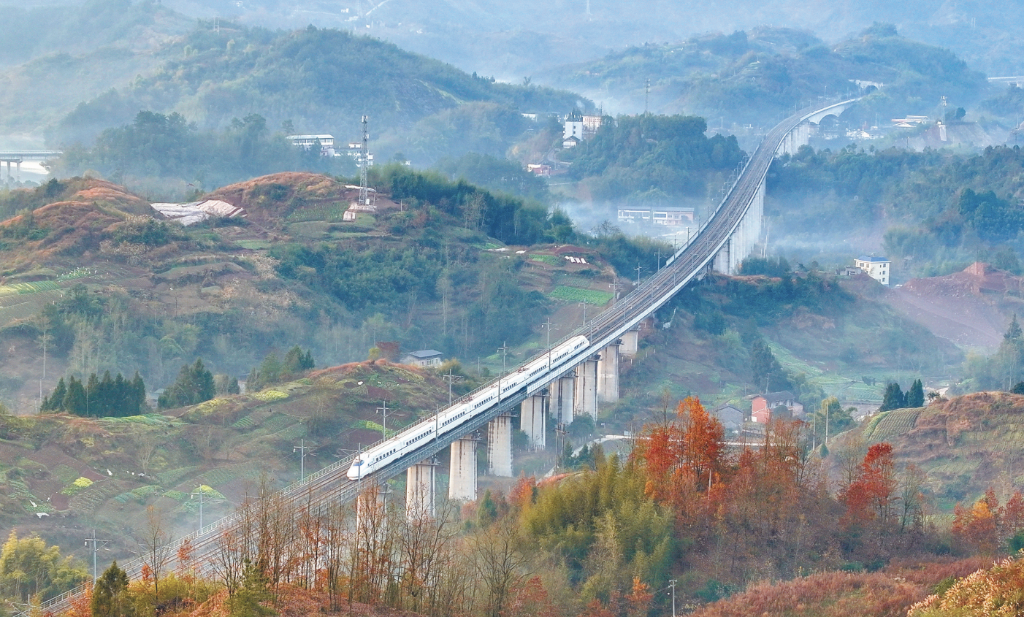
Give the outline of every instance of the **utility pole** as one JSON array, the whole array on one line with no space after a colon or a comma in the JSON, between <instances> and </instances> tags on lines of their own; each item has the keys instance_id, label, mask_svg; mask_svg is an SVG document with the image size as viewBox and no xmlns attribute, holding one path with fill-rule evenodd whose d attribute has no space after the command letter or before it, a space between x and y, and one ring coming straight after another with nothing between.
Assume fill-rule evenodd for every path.
<instances>
[{"instance_id":1,"label":"utility pole","mask_svg":"<svg viewBox=\"0 0 1024 617\"><path fill-rule=\"evenodd\" d=\"M827 449L828 438L829 436L829 406L826 406L826 417L825 440L824 442Z\"/></svg>"},{"instance_id":2,"label":"utility pole","mask_svg":"<svg viewBox=\"0 0 1024 617\"><path fill-rule=\"evenodd\" d=\"M676 584L676 580L674 579L670 581L670 585L672 596L672 617L676 616L675 594Z\"/></svg>"},{"instance_id":3,"label":"utility pole","mask_svg":"<svg viewBox=\"0 0 1024 617\"><path fill-rule=\"evenodd\" d=\"M640 282L640 273L642 269L642 266L638 263L637 268L636 266L637 276L637 285L639 288Z\"/></svg>"},{"instance_id":4,"label":"utility pole","mask_svg":"<svg viewBox=\"0 0 1024 617\"><path fill-rule=\"evenodd\" d=\"M304 439L302 439L299 446L293 446L293 453L297 451L300 452L300 482L304 481L304 459L306 455L306 450L311 448L304 446Z\"/></svg>"},{"instance_id":5,"label":"utility pole","mask_svg":"<svg viewBox=\"0 0 1024 617\"><path fill-rule=\"evenodd\" d=\"M94 585L98 577L97 566L97 548L98 542L105 542L107 541L97 540L95 528L91 538L85 538L85 545L87 546L92 545L93 571L93 575Z\"/></svg>"},{"instance_id":6,"label":"utility pole","mask_svg":"<svg viewBox=\"0 0 1024 617\"><path fill-rule=\"evenodd\" d=\"M587 304L585 301L579 303L583 310L583 326L587 325L586 324L586 312Z\"/></svg>"},{"instance_id":7,"label":"utility pole","mask_svg":"<svg viewBox=\"0 0 1024 617\"><path fill-rule=\"evenodd\" d=\"M198 494L199 500L199 532L203 529L204 525L203 516L203 503L204 505L203 496L204 493L203 489L203 485L199 485L195 491L190 494L190 499L194 497Z\"/></svg>"},{"instance_id":8,"label":"utility pole","mask_svg":"<svg viewBox=\"0 0 1024 617\"><path fill-rule=\"evenodd\" d=\"M386 415L387 411L386 400L383 401L383 406L379 408L375 408L377 412L382 412L382 435L383 439L386 439Z\"/></svg>"},{"instance_id":9,"label":"utility pole","mask_svg":"<svg viewBox=\"0 0 1024 617\"><path fill-rule=\"evenodd\" d=\"M448 381L449 388L449 406L451 406L453 402L452 385L453 381L455 377L453 373L451 367L448 374L442 375L442 379Z\"/></svg>"},{"instance_id":10,"label":"utility pole","mask_svg":"<svg viewBox=\"0 0 1024 617\"><path fill-rule=\"evenodd\" d=\"M547 340L548 356L548 368L550 371L551 365L551 350L550 337L552 325L548 317L545 322L542 326L546 329Z\"/></svg>"},{"instance_id":11,"label":"utility pole","mask_svg":"<svg viewBox=\"0 0 1024 617\"><path fill-rule=\"evenodd\" d=\"M506 354L508 349L507 344L504 340L503 342L503 346L496 350L502 353L502 371L499 376L498 383L498 401L501 402L501 396L502 392L501 387L501 380L504 375L505 371L506 363Z\"/></svg>"},{"instance_id":12,"label":"utility pole","mask_svg":"<svg viewBox=\"0 0 1024 617\"><path fill-rule=\"evenodd\" d=\"M648 77L645 81L645 115L649 114L649 100L650 84L650 80Z\"/></svg>"},{"instance_id":13,"label":"utility pole","mask_svg":"<svg viewBox=\"0 0 1024 617\"><path fill-rule=\"evenodd\" d=\"M362 125L362 146L361 151L360 190L359 199L361 207L369 205L368 186L368 167L369 163L368 146L368 115L363 115L361 119Z\"/></svg>"},{"instance_id":14,"label":"utility pole","mask_svg":"<svg viewBox=\"0 0 1024 617\"><path fill-rule=\"evenodd\" d=\"M507 343L503 341L503 346L496 350L502 353L502 375L504 375L506 370L506 358L507 352L509 348L507 347Z\"/></svg>"}]
</instances>

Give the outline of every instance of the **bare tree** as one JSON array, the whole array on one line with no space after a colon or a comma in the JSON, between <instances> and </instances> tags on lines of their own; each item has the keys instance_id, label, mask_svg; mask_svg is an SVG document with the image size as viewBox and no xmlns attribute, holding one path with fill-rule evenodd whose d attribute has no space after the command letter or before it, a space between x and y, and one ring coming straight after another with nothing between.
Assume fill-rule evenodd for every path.
<instances>
[{"instance_id":1,"label":"bare tree","mask_svg":"<svg viewBox=\"0 0 1024 617\"><path fill-rule=\"evenodd\" d=\"M344 570L346 560L352 556L348 549L352 541L349 524L351 519L351 512L350 508L341 504L333 503L326 510L325 523L323 527L323 549L322 554L323 574L326 590L330 598L331 610L338 610L341 590L340 585L341 574Z\"/></svg>"},{"instance_id":2,"label":"bare tree","mask_svg":"<svg viewBox=\"0 0 1024 617\"><path fill-rule=\"evenodd\" d=\"M522 570L526 563L526 558L518 548L518 523L512 515L505 515L488 528L478 531L470 540L474 566L486 597L485 614L489 617L500 617L507 604L514 589L523 582L525 576Z\"/></svg>"},{"instance_id":3,"label":"bare tree","mask_svg":"<svg viewBox=\"0 0 1024 617\"><path fill-rule=\"evenodd\" d=\"M457 533L455 521L455 505L446 504L437 510L435 518L425 515L405 519L399 538L401 581L404 608L417 612L436 609L438 594L445 567L452 562L449 557L454 557L453 550Z\"/></svg>"},{"instance_id":4,"label":"bare tree","mask_svg":"<svg viewBox=\"0 0 1024 617\"><path fill-rule=\"evenodd\" d=\"M287 578L288 570L291 563L288 559L295 531L294 511L279 492L275 490L268 475L262 474L260 481L257 499L251 503L254 517L254 525L252 539L254 544L252 552L256 558L252 562L267 578L271 586L273 599L276 603L280 583Z\"/></svg>"},{"instance_id":5,"label":"bare tree","mask_svg":"<svg viewBox=\"0 0 1024 617\"><path fill-rule=\"evenodd\" d=\"M900 527L901 533L905 531L909 524L914 530L923 523L925 499L923 489L927 481L927 475L921 468L913 464L908 464L905 469L900 480L900 493L902 508L900 519Z\"/></svg>"},{"instance_id":6,"label":"bare tree","mask_svg":"<svg viewBox=\"0 0 1024 617\"><path fill-rule=\"evenodd\" d=\"M353 556L350 569L351 574L349 599L372 604L385 598L388 582L391 578L394 567L395 536L394 531L398 525L392 520L392 510L386 502L386 495L379 486L373 485L357 497L356 529L354 536Z\"/></svg>"},{"instance_id":7,"label":"bare tree","mask_svg":"<svg viewBox=\"0 0 1024 617\"><path fill-rule=\"evenodd\" d=\"M171 548L168 535L164 527L162 513L152 505L147 508L147 519L143 542L147 555L148 565L152 572L154 583L154 604L159 606L159 581L165 567L171 556Z\"/></svg>"}]
</instances>

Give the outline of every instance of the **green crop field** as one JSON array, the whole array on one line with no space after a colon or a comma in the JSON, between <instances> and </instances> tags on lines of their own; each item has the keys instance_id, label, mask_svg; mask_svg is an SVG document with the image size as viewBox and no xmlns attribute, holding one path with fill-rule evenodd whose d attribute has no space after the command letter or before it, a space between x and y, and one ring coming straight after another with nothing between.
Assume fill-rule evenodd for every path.
<instances>
[{"instance_id":1,"label":"green crop field","mask_svg":"<svg viewBox=\"0 0 1024 617\"><path fill-rule=\"evenodd\" d=\"M607 292L560 285L554 288L549 294L552 299L567 302L585 302L585 303L599 306L604 305L612 299L612 292Z\"/></svg>"},{"instance_id":2,"label":"green crop field","mask_svg":"<svg viewBox=\"0 0 1024 617\"><path fill-rule=\"evenodd\" d=\"M236 241L237 245L245 249L252 250L265 250L271 248L271 242L266 240L254 239L250 239L248 240L240 240Z\"/></svg>"},{"instance_id":3,"label":"green crop field","mask_svg":"<svg viewBox=\"0 0 1024 617\"><path fill-rule=\"evenodd\" d=\"M17 283L7 285L0 286L0 296L9 295L21 295L32 294L44 291L50 291L60 289L58 283L51 281L39 281L35 282Z\"/></svg>"},{"instance_id":4,"label":"green crop field","mask_svg":"<svg viewBox=\"0 0 1024 617\"><path fill-rule=\"evenodd\" d=\"M540 262L549 265L555 266L559 265L564 261L559 258L555 256L551 255L533 255L529 256L529 260Z\"/></svg>"}]
</instances>

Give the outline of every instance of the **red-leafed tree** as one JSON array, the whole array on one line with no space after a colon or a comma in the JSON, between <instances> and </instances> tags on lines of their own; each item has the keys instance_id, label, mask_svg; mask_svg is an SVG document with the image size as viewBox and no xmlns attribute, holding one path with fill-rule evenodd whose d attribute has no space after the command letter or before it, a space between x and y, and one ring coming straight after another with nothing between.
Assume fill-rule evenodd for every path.
<instances>
[{"instance_id":1,"label":"red-leafed tree","mask_svg":"<svg viewBox=\"0 0 1024 617\"><path fill-rule=\"evenodd\" d=\"M534 576L518 589L513 598L501 613L501 617L558 617L559 612L550 599L540 577Z\"/></svg>"},{"instance_id":2,"label":"red-leafed tree","mask_svg":"<svg viewBox=\"0 0 1024 617\"><path fill-rule=\"evenodd\" d=\"M707 412L697 397L688 397L677 405L677 422L647 426L631 455L631 461L638 463L643 467L647 476L647 494L659 499L664 499L680 490L680 481L690 484L689 489L705 490L722 469L724 446L723 440L724 432L721 423Z\"/></svg>"},{"instance_id":3,"label":"red-leafed tree","mask_svg":"<svg viewBox=\"0 0 1024 617\"><path fill-rule=\"evenodd\" d=\"M893 517L898 499L897 491L898 483L892 445L883 442L870 447L861 464L856 478L845 490L840 497L846 506L848 515L852 521L859 522L876 521L883 525L887 525Z\"/></svg>"}]
</instances>

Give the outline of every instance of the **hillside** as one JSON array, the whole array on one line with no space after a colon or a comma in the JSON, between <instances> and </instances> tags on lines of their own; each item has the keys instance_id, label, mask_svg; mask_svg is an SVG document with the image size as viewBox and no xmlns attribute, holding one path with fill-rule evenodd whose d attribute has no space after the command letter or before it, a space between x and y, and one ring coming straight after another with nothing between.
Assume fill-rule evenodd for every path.
<instances>
[{"instance_id":1,"label":"hillside","mask_svg":"<svg viewBox=\"0 0 1024 617\"><path fill-rule=\"evenodd\" d=\"M817 573L791 581L755 584L739 594L699 608L691 614L697 617L738 617L755 614L767 617L781 617L803 614L821 615L831 617L856 617L867 615L878 617L903 617L911 606L929 596L938 585L948 577L960 578L988 565L990 561L980 558L955 561L892 564L877 573L853 573L845 572Z\"/></svg>"},{"instance_id":2,"label":"hillside","mask_svg":"<svg viewBox=\"0 0 1024 617\"><path fill-rule=\"evenodd\" d=\"M1021 419L1024 408L1024 397L1002 392L981 392L966 395L930 405L922 409L900 409L878 414L849 437L861 436L867 445L884 441L892 443L899 465L913 463L926 472L929 496L938 512L950 514L955 503L972 504L990 487L994 488L1001 501L1005 502L1019 486L1024 472L1024 462L1019 454L1023 428ZM843 448L841 440L832 451Z\"/></svg>"},{"instance_id":3,"label":"hillside","mask_svg":"<svg viewBox=\"0 0 1024 617\"><path fill-rule=\"evenodd\" d=\"M915 376L938 383L957 369L963 354L951 343L941 339L923 327L906 321L899 313L877 299L877 283L866 278L838 279L824 273L792 273L778 277L752 276L727 277L713 276L684 290L658 314L658 328L650 333L636 361L632 362L622 380L629 391L628 400L611 411L659 409L666 392L672 400L694 393L713 406L728 403L749 412L751 395L764 390L764 383L753 384L750 351L754 341L764 339L791 380L793 391L809 410L818 408L823 398L835 395L845 406L856 406L862 412L873 412L881 401L885 383L894 379L906 384Z\"/></svg>"},{"instance_id":4,"label":"hillside","mask_svg":"<svg viewBox=\"0 0 1024 617\"><path fill-rule=\"evenodd\" d=\"M653 270L659 244L616 237L577 236L569 221L538 206L395 166L374 173L377 210L346 223L342 215L359 191L327 176L305 173L276 174L229 186L207 196L240 205L247 215L184 228L158 219L145 200L106 181L80 178L11 193L0 204L0 212L23 212L0 223L0 334L5 378L0 384L0 400L21 414L37 407L45 339L48 365L42 386L49 391L65 372L140 371L151 391L170 384L182 364L200 357L217 373L244 376L270 352L298 345L311 349L320 366L362 360L377 341L398 341L406 351L433 348L474 365L480 357L492 370L502 362L494 350L508 342L511 362L532 350L546 314L567 334L578 323L581 301L600 308L612 297L607 288L617 267L623 273L640 261ZM565 256L586 257L586 263L571 263Z\"/></svg>"},{"instance_id":5,"label":"hillside","mask_svg":"<svg viewBox=\"0 0 1024 617\"><path fill-rule=\"evenodd\" d=\"M166 415L154 414L124 418L81 418L64 415L41 415L30 417L0 416L0 525L24 535L35 531L50 542L78 547L76 526L94 525L113 538L140 533L145 521L145 506L155 505L178 537L196 528L199 504L188 496L200 485L205 486L204 516L207 523L227 514L259 485L264 475L274 488L299 479L299 462L292 449L303 440L314 448L303 463L308 474L382 437L377 408L385 398L388 402L388 432L403 427L447 402L447 385L433 372L378 360L311 371L299 381L272 386L259 392L223 397ZM129 539L110 542L114 559L123 560Z\"/></svg>"},{"instance_id":6,"label":"hillside","mask_svg":"<svg viewBox=\"0 0 1024 617\"><path fill-rule=\"evenodd\" d=\"M992 351L998 347L1008 324L1014 314L1024 314L1024 304L1021 297L1024 292L1023 278L978 262L962 271L943 276L908 280L902 287L890 290L884 297L887 303L929 329L938 336L952 341L962 347Z\"/></svg>"},{"instance_id":7,"label":"hillside","mask_svg":"<svg viewBox=\"0 0 1024 617\"><path fill-rule=\"evenodd\" d=\"M728 35L713 34L694 37L680 43L660 44L649 42L612 53L599 60L554 69L540 75L546 83L557 83L580 92L614 110L647 108L656 113L686 113L706 116L713 127L722 119L729 125L756 124L769 125L781 115L824 96L855 96L865 92L855 82L885 85L847 115L858 125L862 122L876 123L876 114L886 119L911 114L931 114L943 95L955 106L969 106L987 88L986 79L949 51L900 37L895 29L877 26L837 43L828 43L805 32L782 28L761 27Z\"/></svg>"},{"instance_id":8,"label":"hillside","mask_svg":"<svg viewBox=\"0 0 1024 617\"><path fill-rule=\"evenodd\" d=\"M853 258L866 254L884 255L892 260L892 285L906 283L910 278L940 276L959 272L978 260L1015 274L1021 273L1021 249L1016 239L1024 226L1017 204L1024 194L1021 172L1024 167L1024 155L1014 147L1000 146L969 154L935 150L911 153L902 148L821 150L803 149L794 156L777 159L769 170L765 213L770 219L772 243L776 251L802 263L816 262L834 267L851 265Z\"/></svg>"},{"instance_id":9,"label":"hillside","mask_svg":"<svg viewBox=\"0 0 1024 617\"><path fill-rule=\"evenodd\" d=\"M136 78L129 86L106 92L78 106L53 127L50 141L54 144L88 143L104 129L129 123L140 109L163 113L178 112L202 129L218 129L255 112L264 117L272 131L286 125L285 132L332 133L342 144L360 135L360 117L370 116L374 153L386 160L399 150L418 164L429 164L442 155L458 156L470 150L498 156L532 124L519 112L567 111L579 102L575 94L540 87L510 85L462 72L452 66L402 50L392 44L348 32L311 28L290 32L271 32L219 22L215 29L206 23L161 49L172 53L159 67ZM436 144L436 124L460 127L461 140L449 135ZM70 92L62 98L75 98Z\"/></svg>"}]
</instances>

